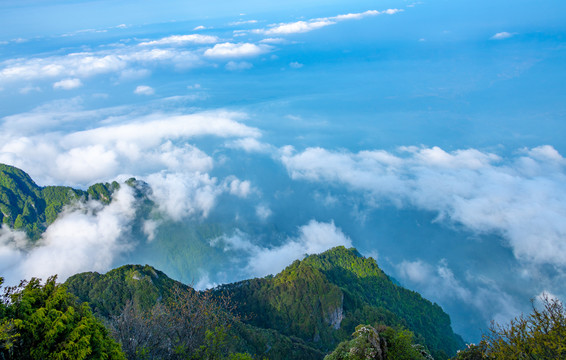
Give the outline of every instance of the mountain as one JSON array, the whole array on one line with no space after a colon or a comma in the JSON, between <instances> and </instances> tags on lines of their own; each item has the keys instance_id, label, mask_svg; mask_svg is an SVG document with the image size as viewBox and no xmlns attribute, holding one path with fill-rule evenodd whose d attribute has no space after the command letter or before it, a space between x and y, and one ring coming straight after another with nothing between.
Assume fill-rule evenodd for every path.
<instances>
[{"instance_id":1,"label":"mountain","mask_svg":"<svg viewBox=\"0 0 566 360\"><path fill-rule=\"evenodd\" d=\"M145 353L148 358L169 358L166 348L173 342L183 342L176 338L177 334L187 333L198 340L196 344L205 343L208 335L219 328L227 329L226 337L223 341L222 351L226 353L245 352L261 357L267 356L271 359L321 359L324 355L321 351L310 346L304 341L294 336L286 336L273 329L257 327L244 322L230 313L231 303L214 300L211 296L211 292L198 292L187 286L168 277L162 272L147 265L126 265L103 274L88 272L74 275L65 282L68 291L78 297L79 301L88 302L95 314L113 328L129 358L138 358L140 353ZM183 344L193 351L199 350L193 343ZM128 342L136 336L137 348L133 348ZM173 330L173 335L169 335L165 329ZM120 332L120 328L126 328L125 334ZM153 343L147 339L159 339Z\"/></svg>"},{"instance_id":2,"label":"mountain","mask_svg":"<svg viewBox=\"0 0 566 360\"><path fill-rule=\"evenodd\" d=\"M88 302L96 315L114 327L129 316L130 321L142 323L167 318L162 314L183 311L173 305L181 303L191 307L195 304L204 305L203 312L217 314L204 321L199 334L201 343L211 336L222 336L226 347L233 352L245 352L274 359L305 358L320 359L340 343L348 339L358 325L365 324L378 328L384 326L413 331L416 342L425 345L437 359L447 358L465 345L462 339L453 333L448 315L438 306L393 282L378 266L374 259L361 256L356 250L337 247L321 254L307 256L302 260L297 260L277 275L247 280L221 286L210 291L200 292L173 280L163 273L149 266L129 265L111 271L105 274L91 273L78 274L68 279L65 286L82 301ZM26 231L32 241L36 241L46 229L68 205L76 201L95 200L108 204L121 185L115 182L95 184L86 191L62 186L40 187L24 172L14 167L0 164L0 221L8 226ZM176 268L183 269L184 279L190 279L191 269L182 266L188 257L213 263L219 268L226 259L203 246L207 238L223 233L220 228L206 224L195 225L187 223L180 227L173 226L160 228L161 238L182 238L182 242L157 240L147 246L148 251L159 253L155 247L169 246L168 250L158 249L168 257L156 260L163 264L178 263ZM143 220L151 214L154 205L150 198L151 189L144 183L131 178L123 184L132 188L138 201L136 219L132 226L132 236L142 236ZM213 332L219 324L230 324L228 333L221 334ZM146 329L155 339L167 333L156 329ZM221 301L230 300L228 306L216 306L214 299ZM179 319L171 318L167 322L174 324ZM171 339L164 339L163 344L170 343ZM181 291L187 296L179 297Z\"/></svg>"},{"instance_id":3,"label":"mountain","mask_svg":"<svg viewBox=\"0 0 566 360\"><path fill-rule=\"evenodd\" d=\"M110 202L112 193L121 186L116 182L108 183L99 183L91 186L85 191L63 186L52 186L40 187L23 171L10 165L0 164L0 223L5 224L13 228L25 231L32 241L36 241L50 224L55 220L64 207L79 199L91 199L98 200L105 204Z\"/></svg>"},{"instance_id":4,"label":"mountain","mask_svg":"<svg viewBox=\"0 0 566 360\"><path fill-rule=\"evenodd\" d=\"M169 278L163 273L149 266L127 265L103 274L92 272L77 274L68 279L66 283L67 289L81 300L89 303L95 314L106 319L118 318L129 302L146 311L160 303L168 304L175 296L175 289L181 289L193 295L182 299L192 308L210 295L215 299L230 299L231 314L223 313L222 317L231 318L229 349L268 357L272 359L320 359L342 341L347 340L359 324L409 329L415 333L417 342L427 346L436 359L445 359L464 346L463 340L451 330L449 316L438 306L421 297L418 293L403 288L393 283L372 258L365 258L354 249L336 247L318 255L311 255L302 260L297 260L276 276L247 280L221 286L206 292L197 292L191 288Z\"/></svg>"},{"instance_id":5,"label":"mountain","mask_svg":"<svg viewBox=\"0 0 566 360\"><path fill-rule=\"evenodd\" d=\"M341 341L348 339L358 324L386 325L393 327L404 327L414 332L418 342L427 346L436 358L445 358L464 346L463 338L453 333L449 316L437 305L423 298L417 293L396 285L378 266L374 259L361 256L355 249L336 247L318 255L311 255L300 261L296 261L277 275L258 279L247 280L219 287L215 291L226 295L239 304L238 310L242 316L254 314L248 322L256 326L273 328L287 335L295 335L303 339L313 346L325 352L331 350Z\"/></svg>"}]
</instances>

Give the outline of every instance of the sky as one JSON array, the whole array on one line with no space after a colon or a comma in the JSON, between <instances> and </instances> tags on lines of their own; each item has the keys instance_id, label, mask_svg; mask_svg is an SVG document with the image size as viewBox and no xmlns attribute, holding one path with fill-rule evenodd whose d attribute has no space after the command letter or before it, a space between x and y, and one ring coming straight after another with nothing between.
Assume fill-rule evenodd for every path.
<instances>
[{"instance_id":1,"label":"sky","mask_svg":"<svg viewBox=\"0 0 566 360\"><path fill-rule=\"evenodd\" d=\"M148 184L145 190L155 206L146 211L130 187L121 187L108 207L94 201L69 205L33 248L24 235L3 226L0 231L0 274L13 284L25 277L58 275L60 280L80 271L105 271L126 263L149 263L175 278L200 288L278 272L295 259L339 245L356 247L364 256L371 256L396 281L442 306L451 316L454 329L468 341L476 341L492 319L503 322L530 310L530 301L545 293L564 299L566 292L566 140L566 4L558 0L524 1L289 1L275 4L261 1L135 1L5 0L0 3L0 162L22 168L41 186L66 185L84 189L95 183L135 178Z\"/></svg>"}]
</instances>

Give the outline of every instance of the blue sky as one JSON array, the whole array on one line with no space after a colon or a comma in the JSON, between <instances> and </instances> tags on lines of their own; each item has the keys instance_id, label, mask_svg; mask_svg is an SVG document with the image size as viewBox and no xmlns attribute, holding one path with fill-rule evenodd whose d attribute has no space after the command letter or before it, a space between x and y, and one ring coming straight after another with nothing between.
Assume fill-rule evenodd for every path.
<instances>
[{"instance_id":1,"label":"blue sky","mask_svg":"<svg viewBox=\"0 0 566 360\"><path fill-rule=\"evenodd\" d=\"M136 201L132 194L122 190L113 205L102 210L96 203L79 204L67 210L32 250L25 248L23 235L3 228L0 232L1 271L10 279L59 273L62 279L78 271L103 271L127 262L149 263L186 282L194 281L201 287L276 272L296 258L337 245L356 246L401 283L440 304L452 315L455 330L474 341L492 318L503 322L529 309L529 300L546 291L563 299L566 258L566 144L565 140L566 90L565 4L558 1L350 1L292 1L276 4L263 2L109 1L28 1L3 1L0 5L0 161L24 169L41 185L61 184L84 188L96 182L133 177L149 182L156 205L151 218L143 219L143 232L134 233ZM213 227L198 244L200 258L177 259L175 267L165 260L176 247L195 249L196 239L183 236L201 225ZM206 261L206 255L223 261Z\"/></svg>"}]
</instances>

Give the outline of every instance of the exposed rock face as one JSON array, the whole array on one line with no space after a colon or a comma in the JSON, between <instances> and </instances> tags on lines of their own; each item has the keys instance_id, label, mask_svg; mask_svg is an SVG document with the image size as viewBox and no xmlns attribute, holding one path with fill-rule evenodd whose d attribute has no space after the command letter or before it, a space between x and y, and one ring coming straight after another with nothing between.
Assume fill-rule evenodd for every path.
<instances>
[{"instance_id":1,"label":"exposed rock face","mask_svg":"<svg viewBox=\"0 0 566 360\"><path fill-rule=\"evenodd\" d=\"M340 305L333 310L328 313L326 318L326 322L330 324L330 325L333 329L338 330L340 327L341 323L344 318L343 303L343 293L342 295Z\"/></svg>"},{"instance_id":2,"label":"exposed rock face","mask_svg":"<svg viewBox=\"0 0 566 360\"><path fill-rule=\"evenodd\" d=\"M384 360L386 351L386 344L385 339L379 336L378 332L374 328L370 326L361 326L356 329L354 336L365 339L369 343L369 347L362 348L354 346L350 349L350 353L363 352L363 354L358 354L358 356L363 355L365 359L378 360Z\"/></svg>"},{"instance_id":3,"label":"exposed rock face","mask_svg":"<svg viewBox=\"0 0 566 360\"><path fill-rule=\"evenodd\" d=\"M387 343L371 325L359 325L353 335L352 333L353 339L347 342L343 342L330 354L325 357L324 360L386 360L386 355Z\"/></svg>"}]
</instances>

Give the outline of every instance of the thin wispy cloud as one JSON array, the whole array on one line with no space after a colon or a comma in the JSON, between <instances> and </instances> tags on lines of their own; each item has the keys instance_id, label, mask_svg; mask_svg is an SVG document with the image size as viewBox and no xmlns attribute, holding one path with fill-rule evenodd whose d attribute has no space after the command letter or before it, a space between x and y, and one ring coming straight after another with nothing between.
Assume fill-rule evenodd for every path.
<instances>
[{"instance_id":1,"label":"thin wispy cloud","mask_svg":"<svg viewBox=\"0 0 566 360\"><path fill-rule=\"evenodd\" d=\"M251 19L253 20L242 20L229 23L230 26L236 26L250 24L254 24L258 22L259 21L255 20Z\"/></svg>"},{"instance_id":2,"label":"thin wispy cloud","mask_svg":"<svg viewBox=\"0 0 566 360\"><path fill-rule=\"evenodd\" d=\"M132 71L132 67L145 66L149 67L170 66L177 68L188 68L202 65L203 61L198 53L193 51L177 49L155 49L147 48L143 49L131 47L94 52L72 53L67 55L38 58L6 60L0 66L0 84L16 84L23 80L32 81L38 81L48 79L59 79L57 88L69 88L77 84L82 79L105 74L120 74L124 72Z\"/></svg>"},{"instance_id":3,"label":"thin wispy cloud","mask_svg":"<svg viewBox=\"0 0 566 360\"><path fill-rule=\"evenodd\" d=\"M288 42L288 40L281 38L267 38L260 40L260 43L273 44L283 44Z\"/></svg>"},{"instance_id":4,"label":"thin wispy cloud","mask_svg":"<svg viewBox=\"0 0 566 360\"><path fill-rule=\"evenodd\" d=\"M251 57L260 55L268 52L272 49L270 46L262 44L258 45L251 43L235 43L227 42L223 43L217 44L212 48L207 49L204 53L205 56L212 58L228 58Z\"/></svg>"},{"instance_id":5,"label":"thin wispy cloud","mask_svg":"<svg viewBox=\"0 0 566 360\"><path fill-rule=\"evenodd\" d=\"M243 61L241 62L229 61L225 66L226 69L230 71L239 71L251 69L254 66L251 63Z\"/></svg>"},{"instance_id":6,"label":"thin wispy cloud","mask_svg":"<svg viewBox=\"0 0 566 360\"><path fill-rule=\"evenodd\" d=\"M514 35L513 33L505 32L500 32L495 34L490 38L493 40L502 40L510 38Z\"/></svg>"},{"instance_id":7,"label":"thin wispy cloud","mask_svg":"<svg viewBox=\"0 0 566 360\"><path fill-rule=\"evenodd\" d=\"M339 22L349 20L358 20L366 17L384 14L392 15L402 11L402 9L388 9L383 11L369 10L364 12L343 14L331 17L316 18L306 21L300 21L275 24L271 25L267 28L254 30L251 32L267 35L285 35L308 32L328 26L333 25Z\"/></svg>"},{"instance_id":8,"label":"thin wispy cloud","mask_svg":"<svg viewBox=\"0 0 566 360\"><path fill-rule=\"evenodd\" d=\"M463 306L468 306L481 316L480 324L488 324L492 320L500 322L507 322L520 312L520 306L511 295L502 290L494 281L481 277L469 277L463 281L457 278L446 259L442 259L436 264L430 264L420 260L403 261L396 266L397 273L400 279L423 294L426 298L434 298L438 301L445 302L455 301Z\"/></svg>"},{"instance_id":9,"label":"thin wispy cloud","mask_svg":"<svg viewBox=\"0 0 566 360\"><path fill-rule=\"evenodd\" d=\"M212 44L218 42L218 37L209 35L190 34L188 35L176 35L170 36L156 40L143 42L138 45L143 46L148 46L169 45L180 46L188 44Z\"/></svg>"},{"instance_id":10,"label":"thin wispy cloud","mask_svg":"<svg viewBox=\"0 0 566 360\"><path fill-rule=\"evenodd\" d=\"M146 85L138 85L134 91L135 94L140 95L151 95L155 94L155 90L151 87Z\"/></svg>"},{"instance_id":11,"label":"thin wispy cloud","mask_svg":"<svg viewBox=\"0 0 566 360\"><path fill-rule=\"evenodd\" d=\"M73 78L69 79L65 79L54 83L53 86L54 89L72 90L80 87L83 85L80 79L76 78Z\"/></svg>"}]
</instances>

